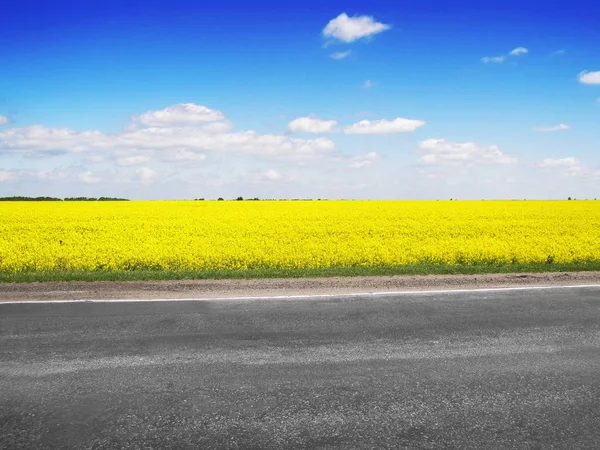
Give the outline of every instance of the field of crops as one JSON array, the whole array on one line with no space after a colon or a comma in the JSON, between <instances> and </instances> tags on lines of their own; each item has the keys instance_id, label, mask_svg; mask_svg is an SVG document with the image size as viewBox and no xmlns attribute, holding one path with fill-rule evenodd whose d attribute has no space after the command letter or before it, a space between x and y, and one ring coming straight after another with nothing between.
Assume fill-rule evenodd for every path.
<instances>
[{"instance_id":1,"label":"field of crops","mask_svg":"<svg viewBox=\"0 0 600 450\"><path fill-rule=\"evenodd\" d=\"M450 265L540 263L576 263L600 261L600 202L592 201L142 201L134 202L0 202L0 272L59 271L82 270L86 271L187 270L275 268L322 268L338 266L388 266L426 263Z\"/></svg>"}]
</instances>

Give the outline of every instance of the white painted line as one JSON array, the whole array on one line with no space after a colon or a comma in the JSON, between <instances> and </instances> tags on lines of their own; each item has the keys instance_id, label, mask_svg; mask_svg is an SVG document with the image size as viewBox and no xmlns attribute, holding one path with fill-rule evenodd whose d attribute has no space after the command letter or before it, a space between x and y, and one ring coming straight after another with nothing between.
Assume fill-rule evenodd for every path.
<instances>
[{"instance_id":1,"label":"white painted line","mask_svg":"<svg viewBox=\"0 0 600 450\"><path fill-rule=\"evenodd\" d=\"M68 300L36 300L14 301L0 301L0 306L8 304L53 304L76 303L124 303L147 302L180 302L209 301L213 302L220 301L242 301L275 300L314 299L347 298L360 297L422 295L447 294L476 293L520 291L535 290L575 289L584 288L600 288L600 284L589 284L585 285L566 285L532 286L493 288L451 289L439 290L387 291L352 293L324 294L311 294L268 296L211 297L205 298L200 297L194 298L164 298L142 299L90 299Z\"/></svg>"}]
</instances>

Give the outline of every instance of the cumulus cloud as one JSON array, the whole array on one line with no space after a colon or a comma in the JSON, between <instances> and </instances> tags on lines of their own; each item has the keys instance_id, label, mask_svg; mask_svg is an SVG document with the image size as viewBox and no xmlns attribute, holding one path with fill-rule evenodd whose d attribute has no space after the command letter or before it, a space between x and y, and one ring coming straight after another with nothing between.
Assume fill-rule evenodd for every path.
<instances>
[{"instance_id":1,"label":"cumulus cloud","mask_svg":"<svg viewBox=\"0 0 600 450\"><path fill-rule=\"evenodd\" d=\"M373 162L379 158L379 155L375 152L370 152L363 155L361 155L351 158L350 161L349 167L355 169L360 169L370 167L373 163Z\"/></svg>"},{"instance_id":2,"label":"cumulus cloud","mask_svg":"<svg viewBox=\"0 0 600 450\"><path fill-rule=\"evenodd\" d=\"M136 168L136 173L140 180L143 181L148 182L146 181L151 181L156 177L157 173L156 171L148 167L141 167L137 169Z\"/></svg>"},{"instance_id":3,"label":"cumulus cloud","mask_svg":"<svg viewBox=\"0 0 600 450\"><path fill-rule=\"evenodd\" d=\"M134 156L119 158L117 160L117 164L121 166L125 166L136 165L144 163L148 161L150 159L146 156L138 155L139 156Z\"/></svg>"},{"instance_id":4,"label":"cumulus cloud","mask_svg":"<svg viewBox=\"0 0 600 450\"><path fill-rule=\"evenodd\" d=\"M66 153L86 151L92 148L109 148L114 146L115 136L107 135L97 131L75 132L66 128L49 128L39 125L34 125L29 127L17 128L13 128L0 132L0 152L9 152L22 150L36 152L59 152Z\"/></svg>"},{"instance_id":5,"label":"cumulus cloud","mask_svg":"<svg viewBox=\"0 0 600 450\"><path fill-rule=\"evenodd\" d=\"M0 182L9 181L11 181L15 179L15 175L13 172L7 171L1 171L0 169Z\"/></svg>"},{"instance_id":6,"label":"cumulus cloud","mask_svg":"<svg viewBox=\"0 0 600 450\"><path fill-rule=\"evenodd\" d=\"M585 84L591 85L600 84L600 71L592 72L588 71L584 71L580 73L578 78L580 83Z\"/></svg>"},{"instance_id":7,"label":"cumulus cloud","mask_svg":"<svg viewBox=\"0 0 600 450\"><path fill-rule=\"evenodd\" d=\"M61 166L63 167L58 167L51 170L29 171L19 171L19 178L27 180L50 181L73 179L81 179L81 176L86 172L81 173L78 168L71 167L67 166L67 167Z\"/></svg>"},{"instance_id":8,"label":"cumulus cloud","mask_svg":"<svg viewBox=\"0 0 600 450\"><path fill-rule=\"evenodd\" d=\"M363 88L368 89L376 85L375 84L375 83L370 80L366 80L363 84Z\"/></svg>"},{"instance_id":9,"label":"cumulus cloud","mask_svg":"<svg viewBox=\"0 0 600 450\"><path fill-rule=\"evenodd\" d=\"M11 170L0 170L0 182L15 181L26 181L41 180L56 179L57 177L52 177L50 172L46 171L41 171L37 172L29 170L23 170L19 171Z\"/></svg>"},{"instance_id":10,"label":"cumulus cloud","mask_svg":"<svg viewBox=\"0 0 600 450\"><path fill-rule=\"evenodd\" d=\"M333 131L335 126L337 125L337 121L333 120L321 120L315 117L300 117L288 123L287 130L291 132L322 133L329 133Z\"/></svg>"},{"instance_id":11,"label":"cumulus cloud","mask_svg":"<svg viewBox=\"0 0 600 450\"><path fill-rule=\"evenodd\" d=\"M540 167L547 168L571 168L580 166L579 160L573 157L567 157L565 158L554 159L550 158L544 159L539 165Z\"/></svg>"},{"instance_id":12,"label":"cumulus cloud","mask_svg":"<svg viewBox=\"0 0 600 450\"><path fill-rule=\"evenodd\" d=\"M227 120L226 121L214 122L201 125L196 127L197 129L201 130L205 133L215 133L213 134L225 133L233 128L233 124Z\"/></svg>"},{"instance_id":13,"label":"cumulus cloud","mask_svg":"<svg viewBox=\"0 0 600 450\"><path fill-rule=\"evenodd\" d=\"M392 26L375 21L373 17L364 15L349 17L346 13L342 13L337 17L331 20L325 27L322 32L325 37L331 37L347 43L383 32L391 28Z\"/></svg>"},{"instance_id":14,"label":"cumulus cloud","mask_svg":"<svg viewBox=\"0 0 600 450\"><path fill-rule=\"evenodd\" d=\"M85 161L89 163L94 164L104 163L106 160L104 156L100 155L91 154L87 156L86 155Z\"/></svg>"},{"instance_id":15,"label":"cumulus cloud","mask_svg":"<svg viewBox=\"0 0 600 450\"><path fill-rule=\"evenodd\" d=\"M222 112L210 109L204 106L190 103L179 104L165 108L166 109L155 111L149 111L138 116L133 116L132 121L151 127L163 127L192 125L203 124L210 122L225 121L226 117Z\"/></svg>"},{"instance_id":16,"label":"cumulus cloud","mask_svg":"<svg viewBox=\"0 0 600 450\"><path fill-rule=\"evenodd\" d=\"M269 184L275 181L283 180L284 178L282 174L272 169L265 172L245 172L241 174L241 178L253 184Z\"/></svg>"},{"instance_id":17,"label":"cumulus cloud","mask_svg":"<svg viewBox=\"0 0 600 450\"><path fill-rule=\"evenodd\" d=\"M93 185L106 184L123 184L135 182L145 182L153 180L156 175L155 171L147 167L142 167L132 171L128 168L121 168L117 170L112 169L99 171L94 171L87 169L82 170L81 166L62 166L54 168L50 170L24 170L0 172L0 181L14 181L22 183L45 182L54 182L81 183Z\"/></svg>"},{"instance_id":18,"label":"cumulus cloud","mask_svg":"<svg viewBox=\"0 0 600 450\"><path fill-rule=\"evenodd\" d=\"M206 158L206 154L194 152L186 149L180 149L173 152L169 152L168 154L162 156L162 160L166 162L181 163L186 163L204 161Z\"/></svg>"},{"instance_id":19,"label":"cumulus cloud","mask_svg":"<svg viewBox=\"0 0 600 450\"><path fill-rule=\"evenodd\" d=\"M545 126L540 127L536 127L532 129L533 131L538 132L553 132L558 131L567 130L571 127L570 126L566 124L560 124L555 126L551 126L543 127Z\"/></svg>"},{"instance_id":20,"label":"cumulus cloud","mask_svg":"<svg viewBox=\"0 0 600 450\"><path fill-rule=\"evenodd\" d=\"M508 54L515 56L518 56L523 55L528 53L528 49L523 47L518 47L514 49Z\"/></svg>"},{"instance_id":21,"label":"cumulus cloud","mask_svg":"<svg viewBox=\"0 0 600 450\"><path fill-rule=\"evenodd\" d=\"M331 58L336 60L340 60L345 58L349 56L351 53L351 51L349 49L348 51L342 52L336 52L330 55Z\"/></svg>"},{"instance_id":22,"label":"cumulus cloud","mask_svg":"<svg viewBox=\"0 0 600 450\"><path fill-rule=\"evenodd\" d=\"M367 120L363 120L344 128L344 134L377 134L400 133L413 132L418 128L424 126L426 122L419 120L413 120L401 118L397 118L391 121L385 120L377 120L373 121Z\"/></svg>"},{"instance_id":23,"label":"cumulus cloud","mask_svg":"<svg viewBox=\"0 0 600 450\"><path fill-rule=\"evenodd\" d=\"M488 57L487 56L482 58L481 59L482 62L487 64L490 63L500 63L504 62L505 58L504 56Z\"/></svg>"},{"instance_id":24,"label":"cumulus cloud","mask_svg":"<svg viewBox=\"0 0 600 450\"><path fill-rule=\"evenodd\" d=\"M271 180L278 180L282 178L281 174L280 174L274 170L269 170L264 174L266 179Z\"/></svg>"},{"instance_id":25,"label":"cumulus cloud","mask_svg":"<svg viewBox=\"0 0 600 450\"><path fill-rule=\"evenodd\" d=\"M506 154L501 151L498 146L479 146L473 142L461 143L447 141L443 139L429 139L419 143L418 150L425 155L418 159L418 163L428 165L446 164L455 165L490 164L513 164L517 162L516 158Z\"/></svg>"},{"instance_id":26,"label":"cumulus cloud","mask_svg":"<svg viewBox=\"0 0 600 450\"><path fill-rule=\"evenodd\" d=\"M10 124L10 121L7 116L3 115L0 115L0 126L4 126Z\"/></svg>"},{"instance_id":27,"label":"cumulus cloud","mask_svg":"<svg viewBox=\"0 0 600 450\"><path fill-rule=\"evenodd\" d=\"M94 184L99 183L103 180L98 176L94 175L93 172L88 170L79 175L79 180L85 183Z\"/></svg>"},{"instance_id":28,"label":"cumulus cloud","mask_svg":"<svg viewBox=\"0 0 600 450\"><path fill-rule=\"evenodd\" d=\"M201 124L184 126L150 126L146 128L128 130L115 134L109 134L96 131L77 132L66 128L50 128L39 125L8 129L0 132L0 153L61 153L94 152L95 156L119 151L121 155L132 152L154 151L165 155L184 150L191 152L180 157L188 160L200 158L192 157L192 153L214 152L268 158L303 160L321 156L335 149L335 143L328 138L303 139L271 134L260 134L250 130L246 131L230 132L206 129ZM203 107L191 108L202 112ZM153 117L153 113L147 113L148 117Z\"/></svg>"},{"instance_id":29,"label":"cumulus cloud","mask_svg":"<svg viewBox=\"0 0 600 450\"><path fill-rule=\"evenodd\" d=\"M574 157L566 157L564 158L547 158L538 163L538 166L547 170L551 170L555 173L557 173L562 177L578 177L584 179L592 179L594 180L600 178L600 171L592 170L581 165L580 161Z\"/></svg>"}]
</instances>

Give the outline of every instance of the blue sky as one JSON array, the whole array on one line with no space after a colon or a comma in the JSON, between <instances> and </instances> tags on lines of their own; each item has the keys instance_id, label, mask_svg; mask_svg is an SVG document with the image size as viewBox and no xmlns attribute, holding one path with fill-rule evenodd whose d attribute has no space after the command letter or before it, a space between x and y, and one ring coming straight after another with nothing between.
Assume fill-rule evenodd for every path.
<instances>
[{"instance_id":1,"label":"blue sky","mask_svg":"<svg viewBox=\"0 0 600 450\"><path fill-rule=\"evenodd\" d=\"M573 1L543 5L531 1L493 3L424 1L415 5L392 2L305 2L298 6L267 2L221 2L207 7L200 2L62 1L26 2L4 6L0 23L0 195L113 196L144 199L215 197L308 198L589 198L600 197L600 8L591 2Z\"/></svg>"}]
</instances>

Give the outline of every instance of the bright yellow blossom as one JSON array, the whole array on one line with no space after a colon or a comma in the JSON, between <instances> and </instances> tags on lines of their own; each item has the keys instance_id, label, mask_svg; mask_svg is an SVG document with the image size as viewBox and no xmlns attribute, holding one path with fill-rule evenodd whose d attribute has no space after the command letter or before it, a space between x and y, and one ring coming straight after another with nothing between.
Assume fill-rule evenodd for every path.
<instances>
[{"instance_id":1,"label":"bright yellow blossom","mask_svg":"<svg viewBox=\"0 0 600 450\"><path fill-rule=\"evenodd\" d=\"M424 263L463 264L546 263L549 258L556 263L600 261L600 202L588 201L216 201L136 201L129 202L0 202L0 271L107 270L165 269L180 270L271 268L319 268L335 266L382 266Z\"/></svg>"}]
</instances>

